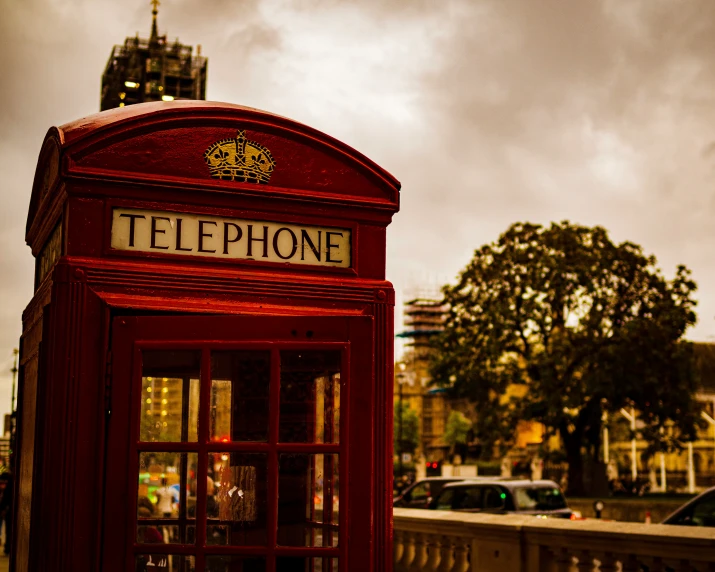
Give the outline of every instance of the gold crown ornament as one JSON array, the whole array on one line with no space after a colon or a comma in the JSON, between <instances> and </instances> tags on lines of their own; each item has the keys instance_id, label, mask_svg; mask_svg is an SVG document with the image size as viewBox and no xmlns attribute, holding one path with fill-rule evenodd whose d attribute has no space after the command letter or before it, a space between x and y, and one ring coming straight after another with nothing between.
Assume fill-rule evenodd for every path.
<instances>
[{"instance_id":1,"label":"gold crown ornament","mask_svg":"<svg viewBox=\"0 0 715 572\"><path fill-rule=\"evenodd\" d=\"M204 152L204 157L212 177L224 180L252 183L268 183L275 166L275 162L269 150L265 147L256 142L247 140L244 130L239 130L235 139L226 139L215 142Z\"/></svg>"}]
</instances>

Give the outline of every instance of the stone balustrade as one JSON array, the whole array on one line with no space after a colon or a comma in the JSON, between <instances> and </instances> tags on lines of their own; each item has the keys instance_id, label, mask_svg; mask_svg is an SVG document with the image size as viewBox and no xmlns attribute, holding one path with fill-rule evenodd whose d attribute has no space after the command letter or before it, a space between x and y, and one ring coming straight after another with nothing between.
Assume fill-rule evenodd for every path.
<instances>
[{"instance_id":1,"label":"stone balustrade","mask_svg":"<svg viewBox=\"0 0 715 572\"><path fill-rule=\"evenodd\" d=\"M596 572L715 572L715 529L592 520L574 521L513 515L495 515L409 509L394 509L393 544L394 572Z\"/></svg>"}]
</instances>

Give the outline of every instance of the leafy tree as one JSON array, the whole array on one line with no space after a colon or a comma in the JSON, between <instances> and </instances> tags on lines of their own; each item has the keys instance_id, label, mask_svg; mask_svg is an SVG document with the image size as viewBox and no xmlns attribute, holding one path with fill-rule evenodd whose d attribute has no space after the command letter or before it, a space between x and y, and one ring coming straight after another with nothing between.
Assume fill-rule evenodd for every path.
<instances>
[{"instance_id":1,"label":"leafy tree","mask_svg":"<svg viewBox=\"0 0 715 572\"><path fill-rule=\"evenodd\" d=\"M407 453L414 454L419 444L419 419L416 412L405 402L401 401L395 401L394 406L393 447L394 454ZM399 442L400 436L400 419L402 419L402 445L401 448Z\"/></svg>"},{"instance_id":2,"label":"leafy tree","mask_svg":"<svg viewBox=\"0 0 715 572\"><path fill-rule=\"evenodd\" d=\"M455 454L459 454L464 461L466 454L466 447L468 440L468 435L472 427L472 423L461 411L451 411L447 421L444 437L445 442L449 445L451 449Z\"/></svg>"},{"instance_id":3,"label":"leafy tree","mask_svg":"<svg viewBox=\"0 0 715 572\"><path fill-rule=\"evenodd\" d=\"M451 411L447 421L444 437L445 442L452 447L459 445L465 445L467 442L469 430L471 429L472 425L468 418L459 411Z\"/></svg>"},{"instance_id":4,"label":"leafy tree","mask_svg":"<svg viewBox=\"0 0 715 572\"><path fill-rule=\"evenodd\" d=\"M663 451L693 438L696 419L693 396L695 384L691 344L681 341L685 330L696 321L692 296L696 286L685 267L679 266L672 280L666 280L656 267L655 257L644 255L640 246L629 242L614 244L602 227L584 227L565 222L547 227L525 223L514 224L494 243L479 248L455 285L442 290L449 308L444 331L437 339L431 369L434 381L473 401L477 410L476 435L483 444L493 444L503 452L510 447L518 419L534 420L544 424L550 434L560 434L569 464L569 492L583 493L583 457L598 458L603 411L615 412L626 406L634 406L647 427L643 433ZM669 420L675 424L676 431L659 431Z\"/></svg>"}]
</instances>

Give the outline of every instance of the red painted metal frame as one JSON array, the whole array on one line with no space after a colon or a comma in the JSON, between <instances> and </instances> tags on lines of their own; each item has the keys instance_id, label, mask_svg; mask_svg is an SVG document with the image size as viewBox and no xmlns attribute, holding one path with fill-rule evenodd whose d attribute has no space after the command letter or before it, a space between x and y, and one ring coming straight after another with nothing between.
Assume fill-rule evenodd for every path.
<instances>
[{"instance_id":1,"label":"red painted metal frame","mask_svg":"<svg viewBox=\"0 0 715 572\"><path fill-rule=\"evenodd\" d=\"M366 554L369 561L359 572L389 572L391 568L393 289L385 279L386 228L399 207L399 184L392 176L348 146L304 125L257 110L207 102L175 102L137 105L102 113L49 131L41 150L29 210L26 240L37 257L59 221L62 226L62 256L40 285L24 316L19 395L37 395L37 402L23 407L24 425L35 427L34 443L19 434L20 456L34 456L32 489L21 489L15 517L25 537L15 541L12 569L19 572L111 569L112 545L131 546L126 531L109 534L116 516L105 493L115 489L126 503L136 493L127 475L106 468L116 451L126 455L130 436L114 429L128 423L130 411L110 393L113 381L106 369L131 378L131 360L119 360L108 350L119 338L111 339L111 322L117 318L134 321L137 316L199 316L220 322L227 315L285 323L334 317L350 324L370 319L370 329L351 337L352 389L368 386L370 391L351 391L347 424L366 428L358 440L353 434L340 435L358 447L339 460L351 483L350 516L341 533L341 550L349 544L351 554ZM257 261L238 261L116 253L108 248L112 206L210 214L248 219L282 221L352 229L352 269L282 265ZM211 179L201 157L208 143L235 134L238 128L269 148L279 164L268 186ZM363 347L365 359L355 359L355 343ZM28 368L39 362L39 375L33 380ZM269 484L274 496L279 484L274 477Z\"/></svg>"},{"instance_id":2,"label":"red painted metal frame","mask_svg":"<svg viewBox=\"0 0 715 572\"><path fill-rule=\"evenodd\" d=\"M358 379L365 377L366 364L371 371L373 364L366 358L373 325L371 318L309 318L255 317L163 317L115 318L113 331L115 364L113 390L113 400L117 422L110 427L109 438L113 456L107 459L108 479L105 492L105 505L114 516L106 526L104 570L120 572L132 569L135 554L153 553L172 554L197 554L196 570L203 570L204 554L262 554L267 556L269 564L268 572L274 572L272 555L298 556L303 555L339 557L339 570L356 572L369 569L370 550L356 546L349 555L347 539L361 533L351 528L354 522L371 522L371 512L364 496L368 479L355 483L349 469L351 463L371 464L372 451L365 434L371 432L372 416L363 405L358 415L351 415L351 403ZM280 452L335 453L340 454L341 512L339 519L340 539L339 548L276 547L278 482L276 461ZM212 452L265 452L268 456L269 490L268 547L205 546L206 475L208 454ZM279 351L285 349L337 349L342 351L340 444L312 443L278 443L280 379ZM127 480L138 474L138 453L144 451L197 452L199 465L196 513L196 545L139 545L132 541L136 530L136 481ZM267 443L235 442L212 443L209 439L208 416L210 397L210 350L251 349L272 350L269 439ZM165 442L148 443L139 441L141 378L141 351L147 349L188 349L202 351L198 442L185 443ZM297 328L317 330L318 337L297 341L291 333ZM126 490L129 496L127 500L116 497L117 490ZM121 544L116 538L125 538L123 555L116 551ZM371 393L369 384L362 383L361 392ZM351 353L361 357L351 362ZM125 447L126 457L118 451Z\"/></svg>"}]
</instances>

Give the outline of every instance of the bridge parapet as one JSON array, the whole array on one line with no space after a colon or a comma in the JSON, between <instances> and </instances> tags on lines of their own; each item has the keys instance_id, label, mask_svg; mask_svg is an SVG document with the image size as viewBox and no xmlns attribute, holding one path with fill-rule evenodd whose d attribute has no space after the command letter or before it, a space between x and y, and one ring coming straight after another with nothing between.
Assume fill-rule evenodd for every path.
<instances>
[{"instance_id":1,"label":"bridge parapet","mask_svg":"<svg viewBox=\"0 0 715 572\"><path fill-rule=\"evenodd\" d=\"M715 572L715 529L588 520L572 521L513 515L492 515L409 509L394 509L393 544L394 572L613 572Z\"/></svg>"}]
</instances>

